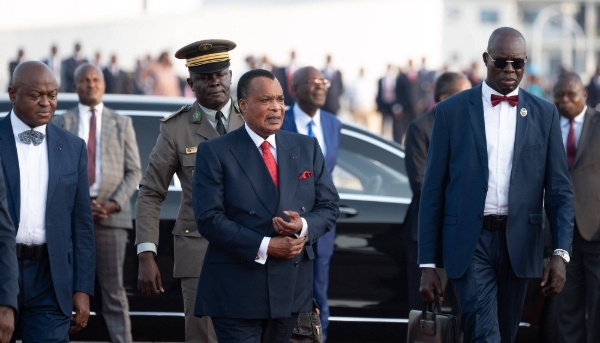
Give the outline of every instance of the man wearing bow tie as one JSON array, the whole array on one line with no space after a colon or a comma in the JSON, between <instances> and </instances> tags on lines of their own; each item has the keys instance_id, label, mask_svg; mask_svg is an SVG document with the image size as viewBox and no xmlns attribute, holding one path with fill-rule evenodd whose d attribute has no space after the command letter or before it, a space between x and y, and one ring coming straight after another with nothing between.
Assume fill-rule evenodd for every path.
<instances>
[{"instance_id":1,"label":"man wearing bow tie","mask_svg":"<svg viewBox=\"0 0 600 343\"><path fill-rule=\"evenodd\" d=\"M504 27L494 31L490 37L487 51L483 53L483 61L487 68L487 78L482 84L439 103L436 107L432 138L428 154L421 198L419 218L419 263L422 269L420 292L426 301L432 302L435 294L442 300L443 291L434 267L443 265L455 291L462 315L461 320L466 342L511 342L515 340L529 278L542 277L542 291L546 296L557 294L563 289L573 234L573 200L558 113L555 106L518 88L527 60L525 40L517 30ZM553 256L544 269L542 264L544 243L542 206L545 206L553 238Z\"/></svg>"},{"instance_id":2,"label":"man wearing bow tie","mask_svg":"<svg viewBox=\"0 0 600 343\"><path fill-rule=\"evenodd\" d=\"M92 214L88 186L86 145L82 139L50 123L56 109L58 88L57 82L51 70L41 62L30 61L22 63L15 70L9 92L13 110L0 121L0 156L2 160L10 215L17 228L16 236L19 277L18 321L23 342L69 342L69 332L76 332L86 327L89 314L89 295L94 294L95 250ZM69 331L70 319L74 325Z\"/></svg>"},{"instance_id":3,"label":"man wearing bow tie","mask_svg":"<svg viewBox=\"0 0 600 343\"><path fill-rule=\"evenodd\" d=\"M259 342L282 343L289 341L298 313L312 311L313 246L319 238L333 227L338 216L339 197L326 167L324 158L316 138L280 130L284 117L284 100L282 87L271 72L257 68L243 75L238 84L239 107L246 121L244 126L226 135L199 144L192 184L194 213L198 230L209 243L199 280L195 311L195 316L211 316L219 343Z\"/></svg>"}]
</instances>

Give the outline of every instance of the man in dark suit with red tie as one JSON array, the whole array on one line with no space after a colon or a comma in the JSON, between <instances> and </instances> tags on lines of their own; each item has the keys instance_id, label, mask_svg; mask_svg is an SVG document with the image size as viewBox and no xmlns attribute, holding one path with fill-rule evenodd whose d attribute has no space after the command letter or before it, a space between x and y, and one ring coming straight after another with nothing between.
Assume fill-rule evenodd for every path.
<instances>
[{"instance_id":1,"label":"man in dark suit with red tie","mask_svg":"<svg viewBox=\"0 0 600 343\"><path fill-rule=\"evenodd\" d=\"M564 285L566 264L569 263L573 229L573 199L557 110L555 106L518 88L527 61L525 40L519 31L505 27L493 31L482 57L487 69L487 78L481 85L462 92L436 105L432 137L428 153L420 203L419 218L418 256L422 272L420 291L425 301L434 302L434 294L441 298L444 292L434 267L443 265L451 282L459 304L465 342L509 343L515 340L529 279L542 277L542 293L548 296L560 293ZM544 206L549 220L554 252L550 262L543 268L544 234L542 227Z\"/></svg>"},{"instance_id":2,"label":"man in dark suit with red tie","mask_svg":"<svg viewBox=\"0 0 600 343\"><path fill-rule=\"evenodd\" d=\"M572 247L573 260L567 267L567 280L563 292L557 296L556 309L560 342L600 342L600 279L600 212L597 207L600 197L600 113L590 106L586 106L587 93L579 76L574 73L564 73L559 76L554 86L554 100L561 118L560 122L574 194L575 227Z\"/></svg>"},{"instance_id":3,"label":"man in dark suit with red tie","mask_svg":"<svg viewBox=\"0 0 600 343\"><path fill-rule=\"evenodd\" d=\"M195 316L211 316L219 343L242 342L288 343L299 312L312 311L313 245L322 235L333 227L338 216L339 197L327 169L317 139L280 130L284 117L283 90L271 72L258 69L244 73L238 84L239 107L246 121L244 126L232 132L199 145L193 179L193 195L194 211L198 230L209 242L199 280Z\"/></svg>"}]
</instances>

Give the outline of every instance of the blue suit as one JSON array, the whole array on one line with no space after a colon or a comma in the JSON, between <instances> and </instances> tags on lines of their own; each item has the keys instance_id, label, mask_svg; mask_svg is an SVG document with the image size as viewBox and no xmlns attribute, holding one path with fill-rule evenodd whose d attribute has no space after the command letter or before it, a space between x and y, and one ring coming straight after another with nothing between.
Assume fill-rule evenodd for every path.
<instances>
[{"instance_id":1,"label":"blue suit","mask_svg":"<svg viewBox=\"0 0 600 343\"><path fill-rule=\"evenodd\" d=\"M16 253L15 249L16 245L15 236L16 234L14 226L9 213L6 197L6 188L3 173L0 173L0 306L8 306L17 309L18 307L17 299L18 293L18 269ZM1 169L2 163L0 164Z\"/></svg>"},{"instance_id":2,"label":"blue suit","mask_svg":"<svg viewBox=\"0 0 600 343\"><path fill-rule=\"evenodd\" d=\"M261 155L245 128L241 127L237 130L199 145L192 185L194 213L199 232L209 243L199 280L195 311L195 316L253 319L284 318L289 317L294 313L307 312L312 309L312 272L313 246L317 239L332 228L338 216L339 197L325 166L322 154L316 139L283 131L276 132L278 174L280 187L278 191L273 182ZM282 215L284 210L296 211L308 222L309 239L302 252L293 259L279 259L269 255L265 265L254 262L264 237L276 237L271 218ZM305 171L312 172L312 177L298 179Z\"/></svg>"},{"instance_id":3,"label":"blue suit","mask_svg":"<svg viewBox=\"0 0 600 343\"><path fill-rule=\"evenodd\" d=\"M316 244L316 258L314 264L314 268L313 291L315 299L320 308L324 339L326 339L329 313L330 313L327 301L327 293L328 285L330 260L334 250L335 230L335 225L331 231L321 237ZM325 163L328 171L332 173L336 163L339 149L341 134L341 121L334 115L324 110L320 110L320 116L326 150ZM281 129L292 132L298 132L294 117L293 104L285 113L284 121Z\"/></svg>"},{"instance_id":4,"label":"blue suit","mask_svg":"<svg viewBox=\"0 0 600 343\"><path fill-rule=\"evenodd\" d=\"M49 295L45 300L58 306L57 310L67 317L67 324L72 311L72 296L74 292L83 292L93 296L95 268L95 251L93 225L87 175L87 152L84 140L49 122L46 131L46 137L44 141L48 148L48 164L49 168L46 213L46 236L48 252L49 275L43 279L49 284L40 286L54 291L55 299ZM0 159L12 162L2 164L8 192L7 196L10 215L17 229L20 221L20 210L21 198L19 166L15 140L10 115L0 120ZM19 286L21 290L19 305L21 316L25 315L23 308L26 294L22 288L29 288L27 282L34 277L30 275L19 275ZM43 260L19 260L20 270L31 261L42 263ZM40 322L26 324L41 328L48 324L38 317ZM27 333L25 320L21 318L24 340ZM48 267L37 268L47 274ZM35 341L41 337L33 337Z\"/></svg>"},{"instance_id":5,"label":"blue suit","mask_svg":"<svg viewBox=\"0 0 600 343\"><path fill-rule=\"evenodd\" d=\"M432 138L427 159L419 212L419 264L437 263L444 266L450 279L474 283L487 282L483 273L473 273L472 263L482 255L481 246L492 233L481 228L489 174L481 85L448 98L436 106ZM573 232L573 198L557 110L555 106L520 89L512 166L506 228L501 237L505 248L504 265L511 267L501 273L500 278L510 274L512 281L508 283L508 288L526 278L542 277L544 236L542 226L544 205L551 225L553 249L562 249L570 252ZM498 289L498 318L502 321L503 306L515 306L504 313L518 324L522 305L521 292L526 291L526 283L515 287L519 294L504 294ZM484 294L474 302L467 305L459 300L464 315L463 322L467 336L475 321L470 322L468 316L469 311L488 302L496 304L495 294ZM461 297L462 287L456 285L457 297ZM479 324L484 319L477 317Z\"/></svg>"}]
</instances>

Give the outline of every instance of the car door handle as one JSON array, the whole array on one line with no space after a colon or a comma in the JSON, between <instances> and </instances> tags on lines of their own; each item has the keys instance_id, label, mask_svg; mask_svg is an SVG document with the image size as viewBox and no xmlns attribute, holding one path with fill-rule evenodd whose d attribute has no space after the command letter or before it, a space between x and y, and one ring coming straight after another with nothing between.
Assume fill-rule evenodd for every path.
<instances>
[{"instance_id":1,"label":"car door handle","mask_svg":"<svg viewBox=\"0 0 600 343\"><path fill-rule=\"evenodd\" d=\"M358 211L354 208L344 206L340 206L339 209L340 214L344 214L349 217L356 216L358 213Z\"/></svg>"}]
</instances>

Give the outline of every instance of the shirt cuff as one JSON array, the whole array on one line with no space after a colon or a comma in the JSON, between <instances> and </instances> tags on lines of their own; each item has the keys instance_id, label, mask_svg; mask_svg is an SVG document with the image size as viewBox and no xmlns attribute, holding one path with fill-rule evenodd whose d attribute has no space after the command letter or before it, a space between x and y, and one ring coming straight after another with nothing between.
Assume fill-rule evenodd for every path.
<instances>
[{"instance_id":1,"label":"shirt cuff","mask_svg":"<svg viewBox=\"0 0 600 343\"><path fill-rule=\"evenodd\" d=\"M420 264L419 267L422 268L436 268L436 265L434 264Z\"/></svg>"},{"instance_id":2,"label":"shirt cuff","mask_svg":"<svg viewBox=\"0 0 600 343\"><path fill-rule=\"evenodd\" d=\"M306 220L303 218L301 218L303 225L300 233L294 235L298 238L305 237L306 235L307 239L309 235L308 226Z\"/></svg>"},{"instance_id":3,"label":"shirt cuff","mask_svg":"<svg viewBox=\"0 0 600 343\"><path fill-rule=\"evenodd\" d=\"M157 246L153 243L147 242L143 242L145 243L139 243L137 246L137 253L138 255L143 252L150 251L154 253L154 255L157 255Z\"/></svg>"},{"instance_id":4,"label":"shirt cuff","mask_svg":"<svg viewBox=\"0 0 600 343\"><path fill-rule=\"evenodd\" d=\"M255 262L261 264L265 265L268 256L267 254L269 243L271 238L269 237L264 237L260 245L259 250L257 254Z\"/></svg>"}]
</instances>

